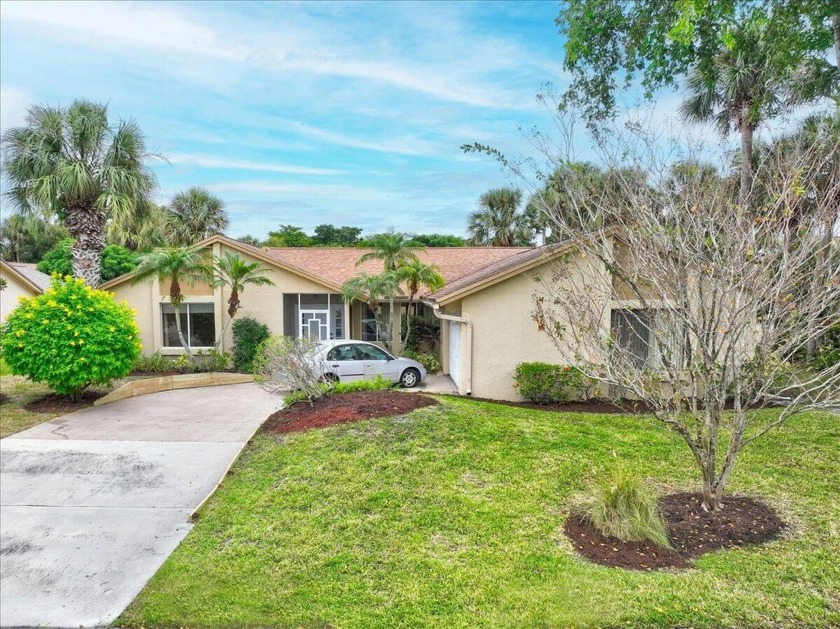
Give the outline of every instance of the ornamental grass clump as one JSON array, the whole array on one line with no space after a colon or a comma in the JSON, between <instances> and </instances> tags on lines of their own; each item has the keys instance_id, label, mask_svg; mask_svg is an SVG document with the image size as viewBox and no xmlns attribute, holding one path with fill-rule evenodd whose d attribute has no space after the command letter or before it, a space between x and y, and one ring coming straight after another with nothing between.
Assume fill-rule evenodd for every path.
<instances>
[{"instance_id":1,"label":"ornamental grass clump","mask_svg":"<svg viewBox=\"0 0 840 629\"><path fill-rule=\"evenodd\" d=\"M581 500L574 510L576 514L585 518L603 535L633 542L650 541L664 548L672 547L666 531L665 521L656 499L645 487L637 475L619 467L614 471L610 481L601 485L595 495Z\"/></svg>"},{"instance_id":2,"label":"ornamental grass clump","mask_svg":"<svg viewBox=\"0 0 840 629\"><path fill-rule=\"evenodd\" d=\"M57 394L75 397L90 385L105 384L128 375L142 347L133 312L125 302L117 303L111 293L93 289L80 279L68 278L53 277L51 288L41 295L23 299L3 324L0 342L4 359L14 374L26 376L33 381L46 383Z\"/></svg>"}]
</instances>

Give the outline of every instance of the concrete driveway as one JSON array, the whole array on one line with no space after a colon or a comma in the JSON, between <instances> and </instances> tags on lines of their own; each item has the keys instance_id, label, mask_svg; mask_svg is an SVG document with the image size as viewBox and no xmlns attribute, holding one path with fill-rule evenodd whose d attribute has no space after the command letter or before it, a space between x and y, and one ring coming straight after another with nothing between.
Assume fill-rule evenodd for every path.
<instances>
[{"instance_id":1,"label":"concrete driveway","mask_svg":"<svg viewBox=\"0 0 840 629\"><path fill-rule=\"evenodd\" d=\"M129 399L63 416L0 441L0 627L85 627L109 624L121 613L189 531L188 516L214 488L226 468L260 423L279 406L279 401L252 384L168 391Z\"/></svg>"}]
</instances>

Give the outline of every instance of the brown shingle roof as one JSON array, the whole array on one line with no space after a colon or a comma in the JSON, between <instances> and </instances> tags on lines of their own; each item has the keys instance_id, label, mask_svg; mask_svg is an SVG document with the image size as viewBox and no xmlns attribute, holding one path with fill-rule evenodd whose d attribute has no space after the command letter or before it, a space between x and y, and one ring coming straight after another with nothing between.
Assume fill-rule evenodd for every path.
<instances>
[{"instance_id":1,"label":"brown shingle roof","mask_svg":"<svg viewBox=\"0 0 840 629\"><path fill-rule=\"evenodd\" d=\"M572 243L568 242L562 242L534 248L520 249L514 254L506 257L492 264L486 266L468 275L463 276L452 282L448 282L443 288L429 295L428 298L435 301L440 301L471 287L481 284L497 276L502 276L506 273L521 267L530 267L538 264L542 261L548 261L554 254L567 248Z\"/></svg>"},{"instance_id":2,"label":"brown shingle roof","mask_svg":"<svg viewBox=\"0 0 840 629\"><path fill-rule=\"evenodd\" d=\"M382 261L372 260L356 266L357 259L371 250L359 248L317 248L265 248L261 250L263 254L284 264L304 270L313 275L335 283L340 284L362 271L372 274L382 272ZM429 248L418 253L418 257L428 264L436 264L448 285L488 267L531 250L530 248L478 247L453 247L451 248Z\"/></svg>"},{"instance_id":3,"label":"brown shingle roof","mask_svg":"<svg viewBox=\"0 0 840 629\"><path fill-rule=\"evenodd\" d=\"M36 269L36 264L32 263L10 262L7 261L6 264L17 272L32 284L38 287L42 292L49 288L51 283L51 279L49 275L41 272Z\"/></svg>"}]
</instances>

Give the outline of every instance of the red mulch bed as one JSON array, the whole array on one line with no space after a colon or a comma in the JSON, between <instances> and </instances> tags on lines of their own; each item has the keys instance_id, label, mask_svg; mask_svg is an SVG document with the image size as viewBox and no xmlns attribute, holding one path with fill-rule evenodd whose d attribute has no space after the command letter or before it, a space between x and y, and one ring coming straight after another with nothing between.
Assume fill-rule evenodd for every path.
<instances>
[{"instance_id":1,"label":"red mulch bed","mask_svg":"<svg viewBox=\"0 0 840 629\"><path fill-rule=\"evenodd\" d=\"M401 415L420 408L438 404L437 400L420 394L386 390L356 392L328 395L316 401L312 407L308 402L298 402L271 415L263 426L264 430L274 433L282 433L302 431L314 428L323 428L336 424L372 418Z\"/></svg>"},{"instance_id":2,"label":"red mulch bed","mask_svg":"<svg viewBox=\"0 0 840 629\"><path fill-rule=\"evenodd\" d=\"M752 498L733 496L723 499L724 509L711 513L701 510L702 495L698 493L678 493L662 497L660 503L674 549L664 549L650 542L626 542L602 535L584 518L573 514L567 519L564 529L577 550L588 559L598 564L629 569L644 570L688 567L691 559L716 550L764 543L780 536L786 526L771 508Z\"/></svg>"},{"instance_id":3,"label":"red mulch bed","mask_svg":"<svg viewBox=\"0 0 840 629\"><path fill-rule=\"evenodd\" d=\"M38 413L69 413L89 407L98 399L107 394L105 391L85 391L75 398L54 394L49 394L31 402L23 407L28 411Z\"/></svg>"}]
</instances>

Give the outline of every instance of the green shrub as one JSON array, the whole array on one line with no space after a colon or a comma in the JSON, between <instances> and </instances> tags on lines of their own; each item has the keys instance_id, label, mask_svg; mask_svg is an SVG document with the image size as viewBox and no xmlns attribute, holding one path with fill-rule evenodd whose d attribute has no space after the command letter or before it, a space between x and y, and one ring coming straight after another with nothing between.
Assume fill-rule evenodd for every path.
<instances>
[{"instance_id":1,"label":"green shrub","mask_svg":"<svg viewBox=\"0 0 840 629\"><path fill-rule=\"evenodd\" d=\"M819 346L816 355L813 360L813 366L817 369L821 370L828 369L840 363L840 323L826 330L821 337Z\"/></svg>"},{"instance_id":2,"label":"green shrub","mask_svg":"<svg viewBox=\"0 0 840 629\"><path fill-rule=\"evenodd\" d=\"M418 352L407 349L402 352L402 356L413 359L422 364L428 373L433 374L439 372L442 368L441 362L437 354L433 352Z\"/></svg>"},{"instance_id":3,"label":"green shrub","mask_svg":"<svg viewBox=\"0 0 840 629\"><path fill-rule=\"evenodd\" d=\"M664 519L655 497L645 489L641 480L634 474L618 466L614 471L611 480L599 487L596 495L580 500L573 512L588 519L593 526L604 535L617 538L624 541L650 541L664 548L671 548L671 543L667 535Z\"/></svg>"},{"instance_id":4,"label":"green shrub","mask_svg":"<svg viewBox=\"0 0 840 629\"><path fill-rule=\"evenodd\" d=\"M556 403L581 398L585 387L585 379L581 370L575 366L550 364L538 362L518 364L515 370L514 385L521 395L528 400L538 404Z\"/></svg>"},{"instance_id":5,"label":"green shrub","mask_svg":"<svg viewBox=\"0 0 840 629\"><path fill-rule=\"evenodd\" d=\"M410 334L405 349L406 351L417 352L425 351L431 352L436 349L439 337L439 323L428 321L420 316L411 316L407 321L403 318L401 326L401 333L404 338L406 331L406 325L410 326Z\"/></svg>"},{"instance_id":6,"label":"green shrub","mask_svg":"<svg viewBox=\"0 0 840 629\"><path fill-rule=\"evenodd\" d=\"M232 332L234 345L232 350L234 367L238 373L254 373L253 362L260 344L270 336L268 326L249 317L234 320L232 327Z\"/></svg>"},{"instance_id":7,"label":"green shrub","mask_svg":"<svg viewBox=\"0 0 840 629\"><path fill-rule=\"evenodd\" d=\"M164 356L158 351L151 355L140 355L135 361L131 371L149 373L164 373L173 370L172 360Z\"/></svg>"},{"instance_id":8,"label":"green shrub","mask_svg":"<svg viewBox=\"0 0 840 629\"><path fill-rule=\"evenodd\" d=\"M100 272L102 281L107 281L134 270L138 263L138 255L119 245L106 245L102 252ZM73 275L71 249L74 242L73 239L63 239L54 248L48 251L37 265L37 270L51 275L56 274L63 276Z\"/></svg>"},{"instance_id":9,"label":"green shrub","mask_svg":"<svg viewBox=\"0 0 840 629\"><path fill-rule=\"evenodd\" d=\"M19 305L8 317L2 329L3 356L14 374L26 376L36 382L44 382L58 394L75 396L88 386L106 383L128 375L142 347L133 312L125 302L117 303L111 293L92 289L81 279L54 278L51 287L41 295L21 300Z\"/></svg>"},{"instance_id":10,"label":"green shrub","mask_svg":"<svg viewBox=\"0 0 840 629\"><path fill-rule=\"evenodd\" d=\"M231 360L231 354L212 349L208 351L199 350L194 355L191 362L186 354L180 354L169 362L169 370L175 370L182 374L191 373L198 373L221 372L229 370Z\"/></svg>"},{"instance_id":11,"label":"green shrub","mask_svg":"<svg viewBox=\"0 0 840 629\"><path fill-rule=\"evenodd\" d=\"M384 379L381 375L377 375L376 378L368 380L360 380L349 382L323 382L319 386L324 396L333 394L383 390L391 388L394 384L388 380ZM286 406L297 402L309 400L309 396L302 390L291 392L283 398Z\"/></svg>"}]
</instances>

